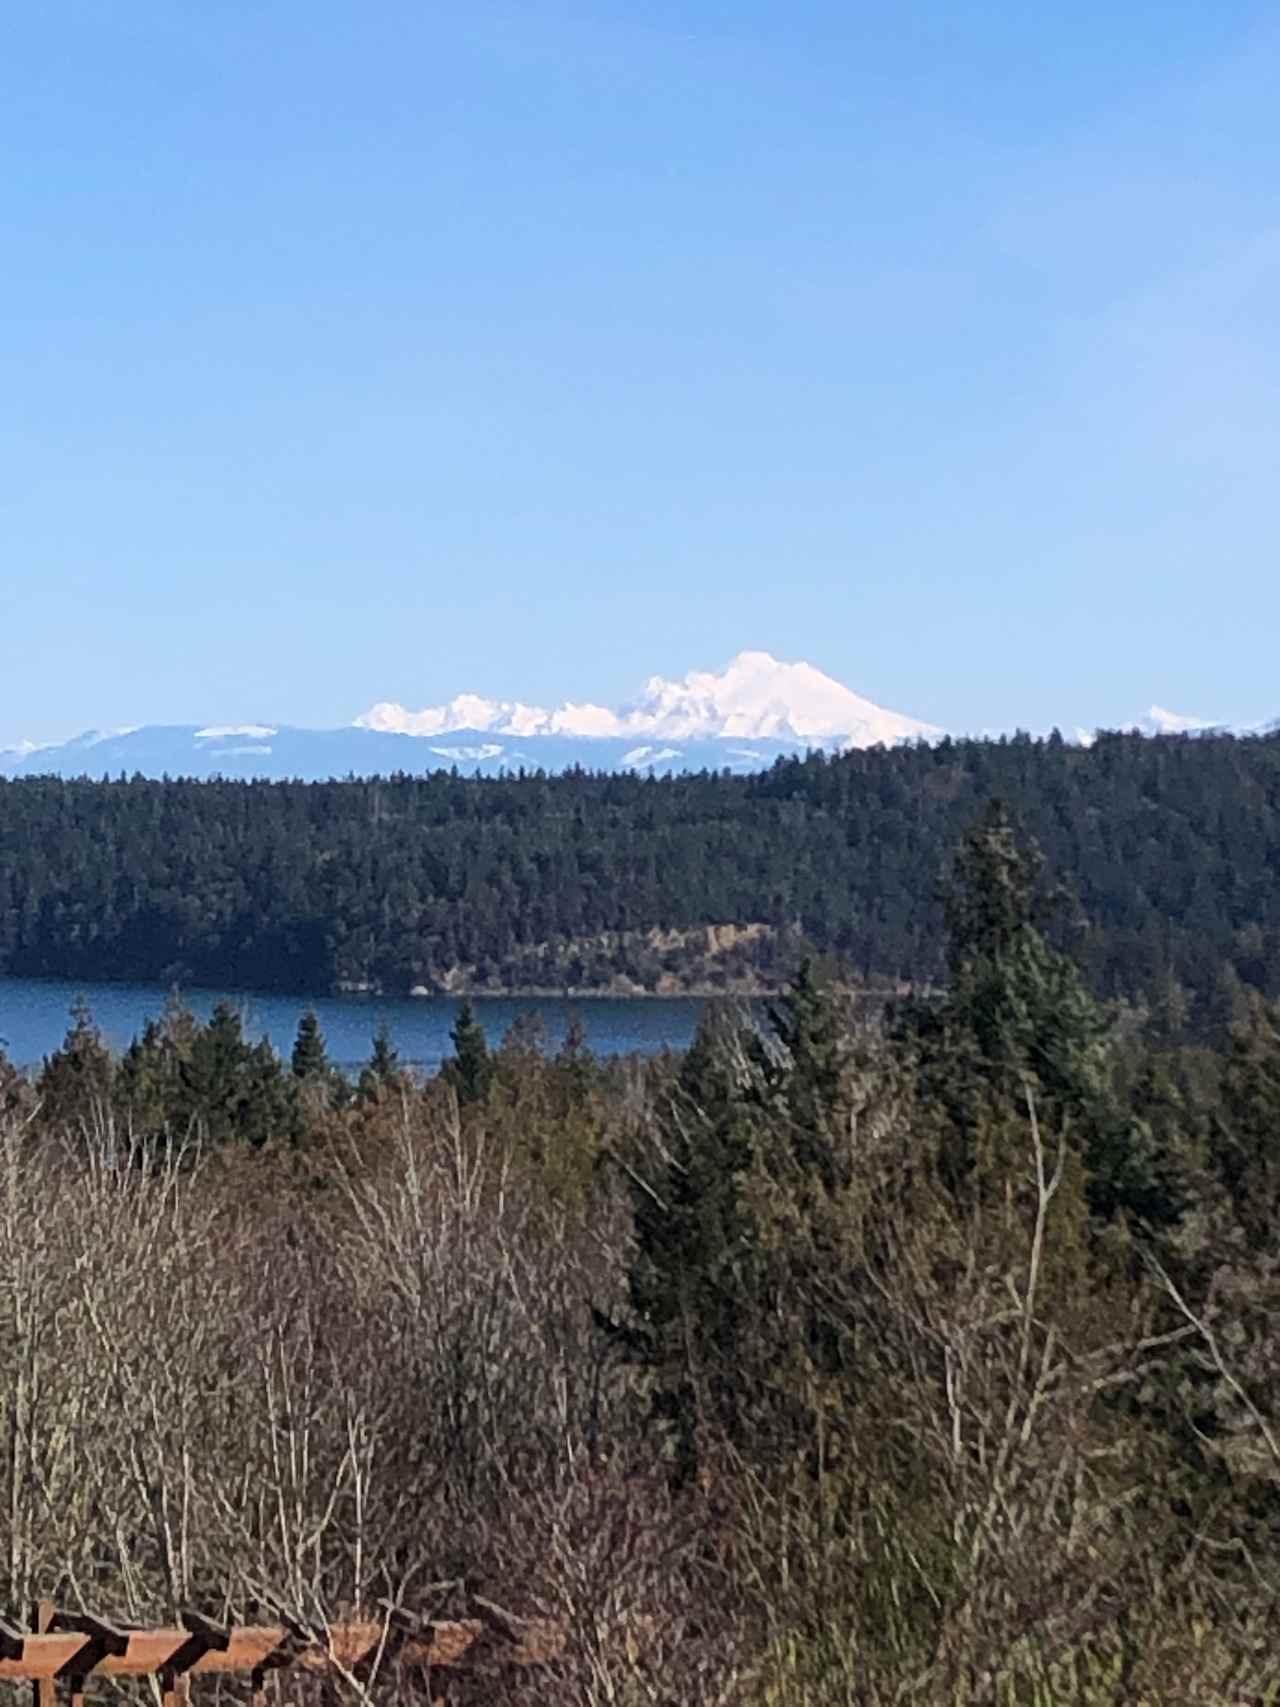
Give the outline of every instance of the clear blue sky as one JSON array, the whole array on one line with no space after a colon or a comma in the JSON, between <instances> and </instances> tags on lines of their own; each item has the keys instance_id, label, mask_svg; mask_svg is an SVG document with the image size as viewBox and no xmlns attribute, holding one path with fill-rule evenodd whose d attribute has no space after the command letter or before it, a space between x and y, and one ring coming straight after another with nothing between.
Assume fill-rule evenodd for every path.
<instances>
[{"instance_id":1,"label":"clear blue sky","mask_svg":"<svg viewBox=\"0 0 1280 1707\"><path fill-rule=\"evenodd\" d=\"M335 725L383 697L418 706L463 691L618 702L651 674L719 666L743 646L809 660L882 703L956 729L1127 721L1154 700L1192 714L1246 720L1280 712L1280 21L1273 6L1228 0L1059 6L840 0L466 0L466 5L400 0L75 0L9 11L0 73L0 739L63 737L91 724L257 718Z\"/></svg>"}]
</instances>

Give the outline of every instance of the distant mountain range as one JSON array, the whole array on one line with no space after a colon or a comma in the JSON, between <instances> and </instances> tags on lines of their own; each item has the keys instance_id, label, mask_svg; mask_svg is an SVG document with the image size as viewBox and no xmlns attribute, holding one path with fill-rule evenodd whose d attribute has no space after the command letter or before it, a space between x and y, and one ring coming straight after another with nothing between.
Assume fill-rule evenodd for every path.
<instances>
[{"instance_id":1,"label":"distant mountain range","mask_svg":"<svg viewBox=\"0 0 1280 1707\"><path fill-rule=\"evenodd\" d=\"M764 652L743 652L721 674L694 672L678 683L654 677L634 704L616 709L570 702L554 710L465 694L447 704L413 711L389 702L376 705L344 729L317 730L254 722L209 726L175 725L88 732L60 745L0 751L0 774L230 776L318 780L355 774L422 773L455 766L466 774L534 769L558 772L576 765L599 771L757 770L784 756L821 746L832 750L936 737L941 731L923 722L878 707L806 663L781 663Z\"/></svg>"},{"instance_id":2,"label":"distant mountain range","mask_svg":"<svg viewBox=\"0 0 1280 1707\"><path fill-rule=\"evenodd\" d=\"M554 710L463 695L447 704L413 712L394 704L379 704L356 720L359 727L431 738L462 729L522 738L552 736L590 740L623 739L630 742L769 741L803 747L817 744L861 747L941 734L940 730L918 720L879 708L806 663L782 663L763 651L739 653L722 674L692 672L680 683L653 676L634 705L615 710L591 704L566 703Z\"/></svg>"},{"instance_id":3,"label":"distant mountain range","mask_svg":"<svg viewBox=\"0 0 1280 1707\"><path fill-rule=\"evenodd\" d=\"M635 703L617 709L567 701L555 710L468 695L417 711L381 702L342 729L318 730L250 721L213 726L165 725L88 732L61 744L0 749L0 775L243 777L310 780L395 773L420 774L454 766L466 774L540 769L551 773L578 766L596 771L755 771L782 757L821 748L833 751L938 738L942 729L882 708L805 663L782 663L763 651L741 652L722 673L692 672L679 682L652 677ZM1154 707L1140 725L1150 733L1189 732L1213 726Z\"/></svg>"}]
</instances>

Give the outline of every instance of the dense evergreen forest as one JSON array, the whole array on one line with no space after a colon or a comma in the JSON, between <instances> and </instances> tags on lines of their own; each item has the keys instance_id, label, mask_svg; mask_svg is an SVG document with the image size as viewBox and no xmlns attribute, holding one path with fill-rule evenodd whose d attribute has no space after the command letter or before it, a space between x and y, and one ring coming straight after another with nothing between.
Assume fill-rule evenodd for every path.
<instances>
[{"instance_id":1,"label":"dense evergreen forest","mask_svg":"<svg viewBox=\"0 0 1280 1707\"><path fill-rule=\"evenodd\" d=\"M956 836L988 797L999 797L1042 847L1064 893L1050 937L1073 953L1097 995L1161 1004L1174 1029L1221 1024L1238 1008L1240 985L1280 995L1280 738L1149 738L1110 733L1088 748L1031 738L954 742L781 762L764 774L647 778L579 773L484 780L453 775L322 784L24 779L0 784L0 974L321 990L332 986L494 988L777 988L808 949L832 957L846 976L872 984L929 983L944 973L937 886Z\"/></svg>"},{"instance_id":2,"label":"dense evergreen forest","mask_svg":"<svg viewBox=\"0 0 1280 1707\"><path fill-rule=\"evenodd\" d=\"M450 1057L434 1078L406 1070L383 1032L356 1083L333 1069L315 1015L304 1016L287 1058L248 1038L230 1004L199 1023L176 997L121 1056L109 1051L86 1009L36 1073L0 1070L0 1601L17 1610L52 1595L135 1624L176 1623L189 1606L226 1623L272 1613L302 1639L354 1615L383 1625L389 1639L366 1665L286 1674L283 1706L636 1707L1270 1707L1280 1696L1280 1004L1246 993L1220 1039L1178 1042L1157 1020L1102 1003L1045 933L1055 881L1000 808L989 804L950 852L938 912L943 988L868 1005L804 964L767 1008L713 1002L685 1055L597 1061L574 1035L553 1055L527 1018L499 1041L461 1004ZM402 1667L387 1606L504 1635L555 1629L554 1664L504 1672L491 1645L472 1674ZM193 1702L226 1701L218 1677L194 1677Z\"/></svg>"}]
</instances>

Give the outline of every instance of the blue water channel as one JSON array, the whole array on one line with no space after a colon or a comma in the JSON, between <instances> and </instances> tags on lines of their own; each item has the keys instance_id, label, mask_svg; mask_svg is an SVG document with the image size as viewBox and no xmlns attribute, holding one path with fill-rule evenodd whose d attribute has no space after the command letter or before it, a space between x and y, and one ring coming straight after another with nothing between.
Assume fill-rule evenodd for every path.
<instances>
[{"instance_id":1,"label":"blue water channel","mask_svg":"<svg viewBox=\"0 0 1280 1707\"><path fill-rule=\"evenodd\" d=\"M230 998L243 1013L247 1033L256 1038L266 1036L285 1055L290 1050L300 1016L309 1008L317 1012L331 1058L337 1064L352 1068L368 1058L374 1031L385 1022L403 1061L431 1072L452 1051L449 1036L459 1003L446 996L415 998L354 995L281 996L231 991L182 991L183 1000L200 1018L207 1018L218 1000ZM475 997L474 1006L492 1044L497 1044L518 1017L534 1013L541 1016L549 1049L557 1048L575 1015L584 1027L588 1045L597 1055L683 1049L691 1040L703 1002L699 998L535 997ZM162 1013L169 991L146 984L84 984L56 981L0 978L0 1042L13 1063L34 1067L64 1039L72 1006L83 997L109 1044L123 1050L149 1019Z\"/></svg>"}]
</instances>

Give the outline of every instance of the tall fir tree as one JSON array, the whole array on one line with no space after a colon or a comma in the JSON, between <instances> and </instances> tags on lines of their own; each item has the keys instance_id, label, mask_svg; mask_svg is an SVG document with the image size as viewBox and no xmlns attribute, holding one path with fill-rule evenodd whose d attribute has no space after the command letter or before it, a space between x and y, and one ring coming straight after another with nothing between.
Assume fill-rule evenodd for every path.
<instances>
[{"instance_id":1,"label":"tall fir tree","mask_svg":"<svg viewBox=\"0 0 1280 1707\"><path fill-rule=\"evenodd\" d=\"M632 1359L647 1369L655 1414L671 1432L678 1476L686 1479L698 1468L700 1424L710 1423L735 1438L741 1431L741 1367L752 1325L758 1251L743 1186L756 1154L762 1110L750 1040L718 1008L709 1007L658 1114L660 1167L654 1179L638 1184L634 1197L634 1251L629 1280L630 1321L617 1334Z\"/></svg>"},{"instance_id":2,"label":"tall fir tree","mask_svg":"<svg viewBox=\"0 0 1280 1707\"><path fill-rule=\"evenodd\" d=\"M442 1066L442 1077L453 1087L460 1106L465 1107L482 1102L488 1093L493 1077L493 1062L483 1026L478 1019L469 997L464 997L450 1033L455 1055Z\"/></svg>"},{"instance_id":3,"label":"tall fir tree","mask_svg":"<svg viewBox=\"0 0 1280 1707\"><path fill-rule=\"evenodd\" d=\"M1255 994L1246 1001L1244 1015L1233 1024L1222 1073L1220 1102L1211 1125L1210 1160L1234 1204L1236 1216L1249 1244L1257 1250L1274 1249L1277 1225L1280 1221L1280 1004L1266 1002Z\"/></svg>"},{"instance_id":4,"label":"tall fir tree","mask_svg":"<svg viewBox=\"0 0 1280 1707\"><path fill-rule=\"evenodd\" d=\"M1119 1214L1159 1227L1177 1219L1181 1206L1174 1170L1152 1150L1148 1135L1114 1093L1109 1024L1070 958L1049 944L1044 928L1053 907L1044 889L1040 850L1019 836L1001 803L992 801L963 839L944 898L949 982L943 998L914 997L898 1007L893 1028L896 1041L910 1056L923 1108L939 1122L939 1163L951 1188L961 1194L1010 1164L1001 1153L1027 1118L1029 1097L1045 1130L1067 1129L1087 1170L1089 1208L1101 1220Z\"/></svg>"},{"instance_id":5,"label":"tall fir tree","mask_svg":"<svg viewBox=\"0 0 1280 1707\"><path fill-rule=\"evenodd\" d=\"M849 1017L829 983L820 977L812 959L805 959L781 996L767 1008L772 1043L763 1040L755 1047L762 1082L776 1115L784 1117L789 1168L798 1169L829 1191L836 1188L841 1150L839 1127L847 1118L847 1080L850 1039Z\"/></svg>"},{"instance_id":6,"label":"tall fir tree","mask_svg":"<svg viewBox=\"0 0 1280 1707\"><path fill-rule=\"evenodd\" d=\"M327 1079L331 1071L325 1040L315 1010L308 1009L300 1018L291 1056L291 1070L294 1078L302 1081Z\"/></svg>"},{"instance_id":7,"label":"tall fir tree","mask_svg":"<svg viewBox=\"0 0 1280 1707\"><path fill-rule=\"evenodd\" d=\"M71 1009L71 1025L60 1048L46 1058L36 1085L42 1116L49 1126L81 1131L104 1124L112 1115L115 1074L115 1062L86 1002L81 997Z\"/></svg>"},{"instance_id":8,"label":"tall fir tree","mask_svg":"<svg viewBox=\"0 0 1280 1707\"><path fill-rule=\"evenodd\" d=\"M358 1100L364 1103L379 1101L400 1083L401 1074L399 1054L394 1045L389 1027L383 1021L374 1033L370 1058L361 1069L357 1092Z\"/></svg>"},{"instance_id":9,"label":"tall fir tree","mask_svg":"<svg viewBox=\"0 0 1280 1707\"><path fill-rule=\"evenodd\" d=\"M236 1140L260 1147L273 1139L297 1140L302 1126L296 1081L287 1073L267 1039L253 1044L245 1037L240 1012L228 1001L218 1003L208 1024L198 1027L180 1071L181 1093L178 1102L183 1127L215 1143Z\"/></svg>"}]
</instances>

